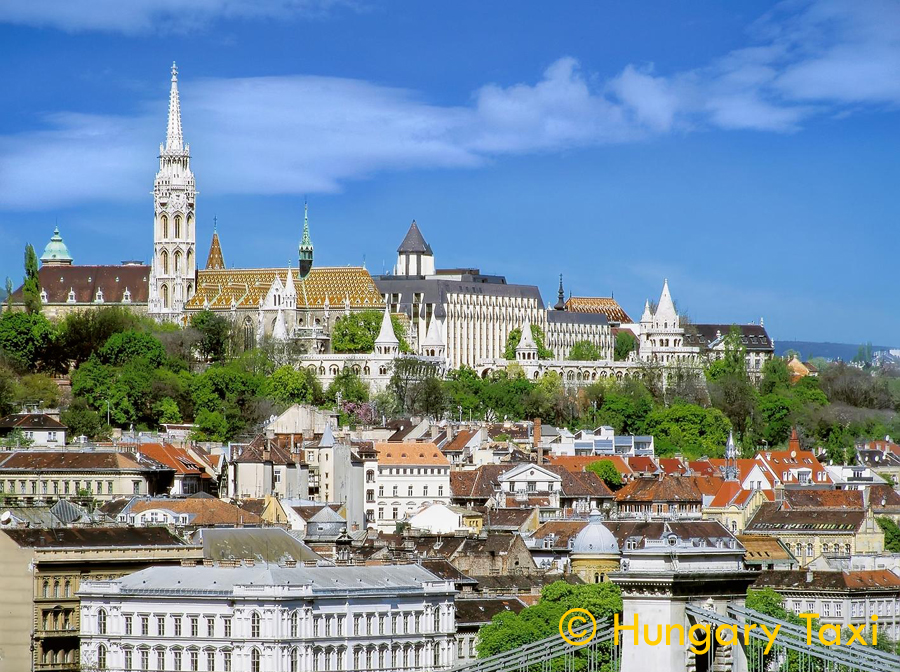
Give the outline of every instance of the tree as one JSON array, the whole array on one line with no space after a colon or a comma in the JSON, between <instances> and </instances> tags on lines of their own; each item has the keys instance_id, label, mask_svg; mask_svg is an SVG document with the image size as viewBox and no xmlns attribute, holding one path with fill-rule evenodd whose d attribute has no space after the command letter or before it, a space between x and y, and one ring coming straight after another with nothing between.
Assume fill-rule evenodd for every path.
<instances>
[{"instance_id":1,"label":"tree","mask_svg":"<svg viewBox=\"0 0 900 672\"><path fill-rule=\"evenodd\" d=\"M336 320L332 330L332 348L335 353L369 353L373 351L375 341L379 333L384 314L377 310L366 310L341 316ZM394 333L400 343L400 351L406 353L412 351L403 334L404 329L398 318L391 314L391 321Z\"/></svg>"},{"instance_id":2,"label":"tree","mask_svg":"<svg viewBox=\"0 0 900 672\"><path fill-rule=\"evenodd\" d=\"M14 373L4 365L0 364L0 417L4 416L12 412L17 407L17 382Z\"/></svg>"},{"instance_id":3,"label":"tree","mask_svg":"<svg viewBox=\"0 0 900 672\"><path fill-rule=\"evenodd\" d=\"M572 347L569 354L568 359L575 361L594 361L602 359L602 353L598 347L591 342L586 340L582 340L575 343Z\"/></svg>"},{"instance_id":4,"label":"tree","mask_svg":"<svg viewBox=\"0 0 900 672\"><path fill-rule=\"evenodd\" d=\"M419 384L430 378L437 378L439 373L437 366L412 358L400 357L393 360L391 377L388 383L387 388L395 399L398 407L398 412L402 414L416 407L416 397L419 391Z\"/></svg>"},{"instance_id":5,"label":"tree","mask_svg":"<svg viewBox=\"0 0 900 672\"><path fill-rule=\"evenodd\" d=\"M227 440L229 433L228 422L222 413L203 409L197 415L195 419L195 429L192 433L192 438L199 441L216 441L221 442Z\"/></svg>"},{"instance_id":6,"label":"tree","mask_svg":"<svg viewBox=\"0 0 900 672\"><path fill-rule=\"evenodd\" d=\"M656 437L659 454L666 454L679 450L691 457L703 455L720 458L724 453L724 448L731 425L726 416L717 409L707 409L691 404L676 403L673 407L656 409L648 415L646 423L646 432Z\"/></svg>"},{"instance_id":7,"label":"tree","mask_svg":"<svg viewBox=\"0 0 900 672\"><path fill-rule=\"evenodd\" d=\"M708 365L706 371L707 379L713 381L730 374L736 376L746 377L746 348L743 344L741 329L736 325L732 325L729 332L724 338L723 346L724 350L722 358L715 361Z\"/></svg>"},{"instance_id":8,"label":"tree","mask_svg":"<svg viewBox=\"0 0 900 672\"><path fill-rule=\"evenodd\" d=\"M288 364L275 370L273 374L266 380L262 391L264 395L276 401L287 403L312 403L316 397L316 389L317 379L306 369L297 370Z\"/></svg>"},{"instance_id":9,"label":"tree","mask_svg":"<svg viewBox=\"0 0 900 672\"><path fill-rule=\"evenodd\" d=\"M41 312L41 287L38 272L38 260L35 251L31 244L27 244L25 250L25 274L22 291L25 308L29 314L36 314Z\"/></svg>"},{"instance_id":10,"label":"tree","mask_svg":"<svg viewBox=\"0 0 900 672\"><path fill-rule=\"evenodd\" d=\"M225 318L218 315L209 310L202 310L191 316L191 326L200 333L201 337L197 345L201 355L208 361L219 362L224 361L226 356L228 343L231 332L230 323Z\"/></svg>"},{"instance_id":11,"label":"tree","mask_svg":"<svg viewBox=\"0 0 900 672\"><path fill-rule=\"evenodd\" d=\"M516 359L515 351L521 339L522 333L521 328L517 327L510 331L504 351L504 359L511 361ZM538 355L539 359L552 359L553 355L552 351L545 347L544 342L544 333L538 325L532 324L531 329L532 335L538 349Z\"/></svg>"},{"instance_id":12,"label":"tree","mask_svg":"<svg viewBox=\"0 0 900 672\"><path fill-rule=\"evenodd\" d=\"M60 343L69 358L77 366L86 361L101 349L113 334L138 328L140 324L140 317L122 307L107 306L102 308L79 311L67 314L60 326Z\"/></svg>"},{"instance_id":13,"label":"tree","mask_svg":"<svg viewBox=\"0 0 900 672\"><path fill-rule=\"evenodd\" d=\"M60 420L68 429L68 437L73 438L83 435L89 439L95 439L100 435L102 426L100 414L93 410L83 398L75 398L66 410L61 413Z\"/></svg>"},{"instance_id":14,"label":"tree","mask_svg":"<svg viewBox=\"0 0 900 672\"><path fill-rule=\"evenodd\" d=\"M724 413L740 437L744 436L752 422L757 405L757 393L745 372L736 373L731 370L719 372L716 378L708 382L708 389L712 405Z\"/></svg>"},{"instance_id":15,"label":"tree","mask_svg":"<svg viewBox=\"0 0 900 672\"><path fill-rule=\"evenodd\" d=\"M774 357L766 362L762 368L762 377L759 387L760 393L764 395L777 391L783 391L789 389L791 382L791 372L785 360L779 357Z\"/></svg>"},{"instance_id":16,"label":"tree","mask_svg":"<svg viewBox=\"0 0 900 672\"><path fill-rule=\"evenodd\" d=\"M59 406L60 400L60 393L59 388L54 380L46 374L37 373L22 376L16 388L16 397L19 404L23 405L27 404L36 405L42 408L55 408Z\"/></svg>"},{"instance_id":17,"label":"tree","mask_svg":"<svg viewBox=\"0 0 900 672\"><path fill-rule=\"evenodd\" d=\"M793 406L790 399L776 394L768 394L760 398L759 411L763 426L762 434L769 444L773 445L786 442L790 436L793 423Z\"/></svg>"},{"instance_id":18,"label":"tree","mask_svg":"<svg viewBox=\"0 0 900 672\"><path fill-rule=\"evenodd\" d=\"M12 310L12 302L13 284L11 278L7 276L5 282L5 294L4 298L6 302L7 306L7 310Z\"/></svg>"},{"instance_id":19,"label":"tree","mask_svg":"<svg viewBox=\"0 0 900 672\"><path fill-rule=\"evenodd\" d=\"M621 475L610 460L602 459L588 464L585 469L594 473L603 480L605 484L614 490L622 486L622 480Z\"/></svg>"},{"instance_id":20,"label":"tree","mask_svg":"<svg viewBox=\"0 0 900 672\"><path fill-rule=\"evenodd\" d=\"M369 389L367 384L362 381L358 375L348 368L344 368L335 377L325 393L325 397L332 402L336 402L338 393L339 393L342 402L349 402L360 403L368 401L369 397Z\"/></svg>"},{"instance_id":21,"label":"tree","mask_svg":"<svg viewBox=\"0 0 900 672\"><path fill-rule=\"evenodd\" d=\"M504 611L493 618L490 624L483 626L479 632L477 649L479 658L486 658L531 643L558 633L560 620L569 609L576 608L586 609L592 614L601 629L603 623L612 623L613 615L622 611L622 601L620 589L613 583L609 582L574 585L561 581L557 581L543 588L540 601L534 605L527 607L517 614L511 611ZM584 660L579 662L574 669L582 669ZM586 650L582 650L581 655L592 655ZM602 652L608 656L608 649ZM601 669L599 664L594 669ZM609 663L608 657L604 662Z\"/></svg>"},{"instance_id":22,"label":"tree","mask_svg":"<svg viewBox=\"0 0 900 672\"><path fill-rule=\"evenodd\" d=\"M883 532L885 536L885 550L892 553L900 553L900 528L892 519L885 517L877 517L876 521Z\"/></svg>"},{"instance_id":23,"label":"tree","mask_svg":"<svg viewBox=\"0 0 900 672\"><path fill-rule=\"evenodd\" d=\"M617 361L625 361L631 352L635 350L637 346L637 341L633 333L627 330L620 330L616 335L616 339L614 349L614 359Z\"/></svg>"},{"instance_id":24,"label":"tree","mask_svg":"<svg viewBox=\"0 0 900 672\"><path fill-rule=\"evenodd\" d=\"M34 371L40 368L45 357L48 349L53 341L54 331L53 325L40 313L30 314L22 312L5 312L0 318L0 352L13 367L21 371Z\"/></svg>"},{"instance_id":25,"label":"tree","mask_svg":"<svg viewBox=\"0 0 900 672\"><path fill-rule=\"evenodd\" d=\"M161 342L150 334L132 330L128 330L111 335L99 351L100 360L107 364L115 366L124 366L139 357L145 359L154 369L160 366L166 361L166 354Z\"/></svg>"},{"instance_id":26,"label":"tree","mask_svg":"<svg viewBox=\"0 0 900 672\"><path fill-rule=\"evenodd\" d=\"M442 417L447 404L447 396L444 389L442 381L437 377L431 376L426 378L417 384L414 392L412 409L414 413L426 416L436 420Z\"/></svg>"},{"instance_id":27,"label":"tree","mask_svg":"<svg viewBox=\"0 0 900 672\"><path fill-rule=\"evenodd\" d=\"M180 410L177 403L171 397L165 397L157 402L153 407L153 412L156 417L159 424L170 423L178 423L182 422L182 418Z\"/></svg>"}]
</instances>

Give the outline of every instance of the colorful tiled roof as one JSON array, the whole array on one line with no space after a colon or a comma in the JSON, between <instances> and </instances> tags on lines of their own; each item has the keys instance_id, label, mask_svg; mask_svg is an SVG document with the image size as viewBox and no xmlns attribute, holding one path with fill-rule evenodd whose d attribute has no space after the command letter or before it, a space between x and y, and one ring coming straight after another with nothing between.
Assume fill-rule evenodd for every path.
<instances>
[{"instance_id":1,"label":"colorful tiled roof","mask_svg":"<svg viewBox=\"0 0 900 672\"><path fill-rule=\"evenodd\" d=\"M99 303L97 300L99 291L104 304L125 302L125 293L127 289L130 303L143 304L148 303L150 266L140 264L124 264L119 266L46 265L41 267L38 272L40 284L47 297L45 303L52 304L64 304L68 303L89 304ZM12 303L22 303L22 288L20 287L12 293Z\"/></svg>"},{"instance_id":2,"label":"colorful tiled roof","mask_svg":"<svg viewBox=\"0 0 900 672\"><path fill-rule=\"evenodd\" d=\"M296 291L298 308L322 308L327 300L334 310L342 309L347 299L351 309L383 309L384 305L381 295L368 271L361 267L314 267L304 281L300 279L295 268L291 270ZM277 276L283 285L287 283L287 268L261 268L257 269L204 269L198 271L196 293L185 305L187 309L199 310L207 307L212 310L227 310L234 303L237 308L257 308L265 297Z\"/></svg>"},{"instance_id":3,"label":"colorful tiled roof","mask_svg":"<svg viewBox=\"0 0 900 672\"><path fill-rule=\"evenodd\" d=\"M378 459L379 465L426 465L449 466L449 462L435 444L431 443L378 443L375 447L378 452Z\"/></svg>"},{"instance_id":4,"label":"colorful tiled roof","mask_svg":"<svg viewBox=\"0 0 900 672\"><path fill-rule=\"evenodd\" d=\"M565 304L565 309L570 312L581 313L597 313L605 315L609 322L626 323L631 323L632 319L628 315L613 297L570 297Z\"/></svg>"}]
</instances>

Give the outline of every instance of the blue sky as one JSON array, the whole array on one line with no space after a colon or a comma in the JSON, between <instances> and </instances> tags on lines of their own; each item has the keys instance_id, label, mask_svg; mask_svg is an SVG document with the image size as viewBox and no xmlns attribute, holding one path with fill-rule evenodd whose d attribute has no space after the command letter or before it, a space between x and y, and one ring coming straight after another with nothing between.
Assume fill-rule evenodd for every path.
<instances>
[{"instance_id":1,"label":"blue sky","mask_svg":"<svg viewBox=\"0 0 900 672\"><path fill-rule=\"evenodd\" d=\"M205 260L215 214L228 266L295 264L304 197L308 196L317 264L390 267L410 220L416 218L442 266L473 266L541 287L546 302L554 302L559 272L575 295L614 295L635 318L667 277L678 305L696 321L746 322L763 317L773 338L900 344L895 265L900 217L900 3L819 1L778 3L674 2L365 3L324 0L35 0L0 4L0 277L21 278L23 244L33 242L39 255L57 222L77 263L114 263L150 257L153 186L158 145L164 138L171 61L179 62L185 140L190 143L198 189L198 258Z\"/></svg>"}]
</instances>

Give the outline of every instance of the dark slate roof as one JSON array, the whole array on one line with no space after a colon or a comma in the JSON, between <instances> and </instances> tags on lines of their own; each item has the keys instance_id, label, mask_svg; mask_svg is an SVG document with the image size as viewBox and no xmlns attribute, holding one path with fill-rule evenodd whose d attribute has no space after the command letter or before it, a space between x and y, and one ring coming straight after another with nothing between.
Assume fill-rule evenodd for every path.
<instances>
[{"instance_id":1,"label":"dark slate roof","mask_svg":"<svg viewBox=\"0 0 900 672\"><path fill-rule=\"evenodd\" d=\"M475 470L449 473L452 497L458 499L488 499L493 495L499 483L499 476L519 465L514 463L495 465L496 464L483 465ZM613 494L601 479L592 472L573 473L563 467L552 465L542 465L542 468L558 475L561 480L561 496L566 497L599 497L612 498Z\"/></svg>"},{"instance_id":2,"label":"dark slate roof","mask_svg":"<svg viewBox=\"0 0 900 672\"><path fill-rule=\"evenodd\" d=\"M124 302L124 291L128 288L131 303L144 304L148 303L150 266L140 264L122 264L124 265L70 266L42 266L38 273L41 288L47 293L47 304L67 304L70 289L74 291L75 303L94 304L98 289L102 291L104 304ZM12 303L22 303L22 286L12 293Z\"/></svg>"},{"instance_id":3,"label":"dark slate roof","mask_svg":"<svg viewBox=\"0 0 900 672\"><path fill-rule=\"evenodd\" d=\"M900 591L900 577L885 568L876 570L850 571L816 571L808 572L804 570L770 570L760 573L752 588L772 587L776 590L792 589L796 590L835 591L843 592L853 590L864 592L879 590L888 590L895 593Z\"/></svg>"},{"instance_id":4,"label":"dark slate roof","mask_svg":"<svg viewBox=\"0 0 900 672\"><path fill-rule=\"evenodd\" d=\"M718 339L723 338L729 334L732 326L737 326L741 333L742 343L748 351L774 351L774 345L763 326L754 324L744 325L716 324L694 324L686 327L684 340L686 346L700 346L705 349L711 347Z\"/></svg>"},{"instance_id":5,"label":"dark slate roof","mask_svg":"<svg viewBox=\"0 0 900 672\"><path fill-rule=\"evenodd\" d=\"M606 315L602 313L585 313L554 310L547 313L548 323L571 324L606 325L609 323Z\"/></svg>"},{"instance_id":6,"label":"dark slate roof","mask_svg":"<svg viewBox=\"0 0 900 672\"><path fill-rule=\"evenodd\" d=\"M281 529L217 528L219 529L204 529L198 533L202 541L205 558L217 561L226 560L253 560L276 563L286 561L302 562L307 561L317 561L323 559L305 544Z\"/></svg>"},{"instance_id":7,"label":"dark slate roof","mask_svg":"<svg viewBox=\"0 0 900 672\"><path fill-rule=\"evenodd\" d=\"M162 526L143 527L52 528L48 529L30 528L6 530L1 531L21 547L49 548L86 547L184 546L185 542Z\"/></svg>"},{"instance_id":8,"label":"dark slate roof","mask_svg":"<svg viewBox=\"0 0 900 672\"><path fill-rule=\"evenodd\" d=\"M447 294L466 294L507 297L536 300L538 308L543 309L544 304L538 287L530 285L507 284L504 278L497 278L496 276L464 275L461 280L437 278L424 278L384 275L373 278L379 291L383 294L400 294L404 302L417 293L422 295L424 303L442 306L446 301ZM498 312L504 309L496 307Z\"/></svg>"},{"instance_id":9,"label":"dark slate roof","mask_svg":"<svg viewBox=\"0 0 900 672\"><path fill-rule=\"evenodd\" d=\"M398 253L422 253L430 255L433 254L431 247L425 240L414 219L406 235L398 249Z\"/></svg>"},{"instance_id":10,"label":"dark slate roof","mask_svg":"<svg viewBox=\"0 0 900 672\"><path fill-rule=\"evenodd\" d=\"M37 413L35 414L16 414L8 415L0 419L0 429L44 430L67 430L66 426L47 414Z\"/></svg>"},{"instance_id":11,"label":"dark slate roof","mask_svg":"<svg viewBox=\"0 0 900 672\"><path fill-rule=\"evenodd\" d=\"M704 540L712 547L719 540L735 540L736 547L742 547L733 535L717 521L711 520L669 521L603 521L604 526L615 536L621 549L625 544L626 539L637 538L637 548L644 548L647 540L661 540L672 534L683 540Z\"/></svg>"},{"instance_id":12,"label":"dark slate roof","mask_svg":"<svg viewBox=\"0 0 900 672\"><path fill-rule=\"evenodd\" d=\"M459 599L455 601L457 625L471 626L488 624L496 614L506 611L511 611L517 614L527 606L517 598L481 598L479 599Z\"/></svg>"},{"instance_id":13,"label":"dark slate roof","mask_svg":"<svg viewBox=\"0 0 900 672\"><path fill-rule=\"evenodd\" d=\"M762 504L745 529L745 533L768 533L814 531L819 533L857 531L865 521L866 511L859 509L854 510L828 509L805 509L781 510L778 501Z\"/></svg>"},{"instance_id":14,"label":"dark slate roof","mask_svg":"<svg viewBox=\"0 0 900 672\"><path fill-rule=\"evenodd\" d=\"M477 581L461 572L453 565L445 559L427 559L420 562L423 567L440 578L445 580L452 581L458 585L476 585Z\"/></svg>"}]
</instances>

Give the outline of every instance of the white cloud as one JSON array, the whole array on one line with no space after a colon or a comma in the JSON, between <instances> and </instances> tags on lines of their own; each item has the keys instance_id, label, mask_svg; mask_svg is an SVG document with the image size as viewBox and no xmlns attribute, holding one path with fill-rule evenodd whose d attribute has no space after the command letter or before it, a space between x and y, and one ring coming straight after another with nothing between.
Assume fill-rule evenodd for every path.
<instances>
[{"instance_id":1,"label":"white cloud","mask_svg":"<svg viewBox=\"0 0 900 672\"><path fill-rule=\"evenodd\" d=\"M201 27L215 19L281 19L296 16L315 16L323 13L335 4L350 4L339 0L26 0L0 3L0 22L41 27L50 27L73 32L84 31L122 32L131 34L149 32L184 32Z\"/></svg>"},{"instance_id":2,"label":"white cloud","mask_svg":"<svg viewBox=\"0 0 900 672\"><path fill-rule=\"evenodd\" d=\"M475 167L500 155L535 153L648 139L663 133L713 129L794 132L816 114L836 118L874 106L900 105L900 17L897 3L851 3L823 0L780 6L750 27L751 43L694 70L663 74L648 66L629 65L605 83L585 75L575 59L567 56L551 64L535 83L487 84L474 91L469 104L453 106L431 104L416 92L345 78L297 76L196 80L181 78L185 137L192 143L199 188L205 193L273 194L336 191L346 182L387 170ZM0 137L0 209L36 209L88 201L145 198L152 181L153 153L165 130L166 96L140 103L142 112L132 117L59 113L44 118L44 130ZM197 12L247 12L245 4L230 0L200 0ZM274 0L256 5L261 13L292 11L311 2ZM140 26L147 16L135 10L133 25ZM177 0L167 0L158 7L176 8Z\"/></svg>"}]
</instances>

